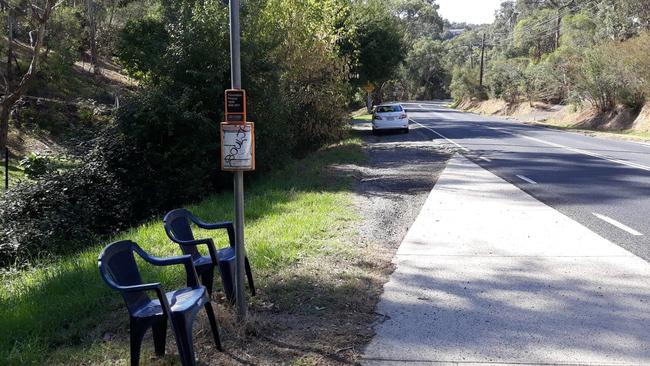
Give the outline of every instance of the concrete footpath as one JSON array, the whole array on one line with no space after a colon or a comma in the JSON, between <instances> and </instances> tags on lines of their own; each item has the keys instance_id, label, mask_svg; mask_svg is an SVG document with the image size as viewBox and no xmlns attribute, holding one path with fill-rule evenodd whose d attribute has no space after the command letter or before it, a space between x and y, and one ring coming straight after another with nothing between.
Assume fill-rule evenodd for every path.
<instances>
[{"instance_id":1,"label":"concrete footpath","mask_svg":"<svg viewBox=\"0 0 650 366\"><path fill-rule=\"evenodd\" d=\"M368 366L399 365L650 365L650 264L589 230L463 157L457 156L450 161L401 245L394 260L398 267L386 285L377 311L385 316L384 321L376 326L377 334L368 346L361 363Z\"/></svg>"}]
</instances>

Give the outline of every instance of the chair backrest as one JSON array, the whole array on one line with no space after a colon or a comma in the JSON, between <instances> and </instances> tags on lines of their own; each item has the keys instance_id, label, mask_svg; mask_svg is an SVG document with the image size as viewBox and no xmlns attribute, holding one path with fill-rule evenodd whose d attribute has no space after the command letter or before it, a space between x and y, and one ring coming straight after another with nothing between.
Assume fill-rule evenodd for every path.
<instances>
[{"instance_id":1,"label":"chair backrest","mask_svg":"<svg viewBox=\"0 0 650 366\"><path fill-rule=\"evenodd\" d=\"M195 239L191 228L191 220L192 214L187 210L183 208L179 208L171 211L166 214L163 220L163 224L166 232L170 239L174 239L182 241L189 241ZM192 245L181 245L182 253L191 255L193 259L198 259L201 255L196 246Z\"/></svg>"},{"instance_id":2,"label":"chair backrest","mask_svg":"<svg viewBox=\"0 0 650 366\"><path fill-rule=\"evenodd\" d=\"M106 283L112 288L116 288L115 285L120 286L124 286L139 285L143 283L133 252L143 250L135 243L128 240L110 243L103 251L98 258L98 264L101 276ZM136 310L150 301L149 297L144 290L139 292L121 292L128 309L131 314Z\"/></svg>"}]
</instances>

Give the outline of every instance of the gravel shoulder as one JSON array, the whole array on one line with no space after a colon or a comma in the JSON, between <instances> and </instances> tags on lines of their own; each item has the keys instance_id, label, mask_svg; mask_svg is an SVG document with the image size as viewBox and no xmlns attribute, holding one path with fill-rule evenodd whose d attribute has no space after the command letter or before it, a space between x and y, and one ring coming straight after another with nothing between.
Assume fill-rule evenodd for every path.
<instances>
[{"instance_id":1,"label":"gravel shoulder","mask_svg":"<svg viewBox=\"0 0 650 366\"><path fill-rule=\"evenodd\" d=\"M370 123L360 123L355 125L355 129L363 136L368 163L357 168L360 177L356 194L357 206L363 218L363 223L359 229L361 240L378 246L383 249L386 260L390 261L395 251L419 212L430 191L451 157L451 153L443 150L419 130L413 129L408 134L396 133L384 133L372 136Z\"/></svg>"},{"instance_id":2,"label":"gravel shoulder","mask_svg":"<svg viewBox=\"0 0 650 366\"><path fill-rule=\"evenodd\" d=\"M214 353L208 337L198 337L199 360L213 359L208 364L233 365L354 365L359 363L363 350L375 334L374 327L386 318L375 311L384 286L394 269L392 259L402 240L451 156L451 152L446 151L415 127L409 134L396 132L373 136L369 122L355 121L352 132L361 138L366 159L361 164L336 164L328 168L334 179L352 177L355 182L349 205L359 214L356 222L338 236L346 243L347 249L334 254L302 259L288 274L277 274L278 285L264 292L252 306L250 326L241 329L235 322L233 314L226 308L221 308L220 323L224 325L226 353Z\"/></svg>"}]
</instances>

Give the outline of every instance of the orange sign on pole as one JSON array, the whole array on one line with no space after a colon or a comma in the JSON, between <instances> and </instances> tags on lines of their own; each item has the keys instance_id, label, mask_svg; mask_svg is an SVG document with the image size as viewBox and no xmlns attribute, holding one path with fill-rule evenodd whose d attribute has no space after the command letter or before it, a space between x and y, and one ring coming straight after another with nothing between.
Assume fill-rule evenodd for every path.
<instances>
[{"instance_id":1,"label":"orange sign on pole","mask_svg":"<svg viewBox=\"0 0 650 366\"><path fill-rule=\"evenodd\" d=\"M227 123L240 124L244 124L247 120L246 111L246 94L245 90L241 89L229 89L225 91L225 120Z\"/></svg>"}]
</instances>

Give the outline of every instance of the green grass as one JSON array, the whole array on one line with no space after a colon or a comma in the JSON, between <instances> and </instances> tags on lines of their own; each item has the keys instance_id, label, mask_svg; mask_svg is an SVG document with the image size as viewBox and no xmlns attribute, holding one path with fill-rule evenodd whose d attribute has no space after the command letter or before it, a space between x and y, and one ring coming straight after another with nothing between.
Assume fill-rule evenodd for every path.
<instances>
[{"instance_id":1,"label":"green grass","mask_svg":"<svg viewBox=\"0 0 650 366\"><path fill-rule=\"evenodd\" d=\"M2 364L16 365L50 363L85 363L88 358L95 363L115 363L113 358L128 354L128 342L101 342L104 334L126 334L127 313L119 295L107 287L99 277L96 259L105 243L99 243L80 253L29 269L6 271L0 275L0 359ZM363 159L360 140L352 139L323 149L268 176L258 178L246 186L246 243L249 256L261 286L275 273L298 261L323 255L339 250L344 250L343 232L358 218L351 209L351 179L336 176L328 167L336 163L353 163ZM180 250L167 239L159 219L153 220L116 236L113 240L130 238L155 256L178 255ZM232 217L232 192L222 192L188 208L199 216L211 221L223 220ZM143 279L160 281L168 289L184 282L184 272L179 268L172 267L161 269L144 267ZM226 235L210 233L222 247Z\"/></svg>"},{"instance_id":2,"label":"green grass","mask_svg":"<svg viewBox=\"0 0 650 366\"><path fill-rule=\"evenodd\" d=\"M9 185L10 187L14 185L25 178L23 169L19 166L17 161L10 160L9 167ZM5 175L4 158L2 156L0 164L0 189L4 189Z\"/></svg>"},{"instance_id":3,"label":"green grass","mask_svg":"<svg viewBox=\"0 0 650 366\"><path fill-rule=\"evenodd\" d=\"M372 116L373 115L365 113L367 114L363 114L356 116L353 117L354 120L369 121L373 120L372 119Z\"/></svg>"}]
</instances>

